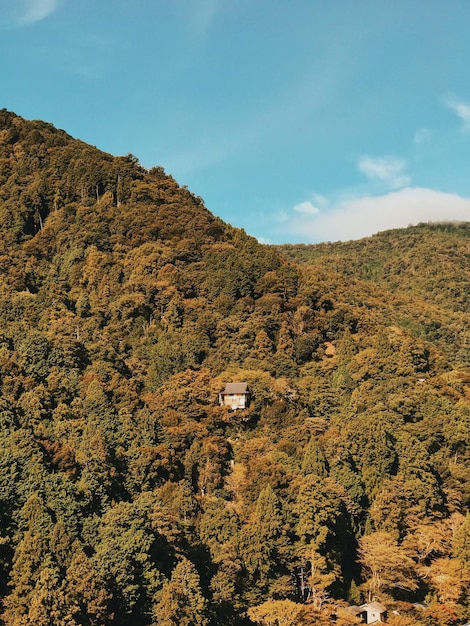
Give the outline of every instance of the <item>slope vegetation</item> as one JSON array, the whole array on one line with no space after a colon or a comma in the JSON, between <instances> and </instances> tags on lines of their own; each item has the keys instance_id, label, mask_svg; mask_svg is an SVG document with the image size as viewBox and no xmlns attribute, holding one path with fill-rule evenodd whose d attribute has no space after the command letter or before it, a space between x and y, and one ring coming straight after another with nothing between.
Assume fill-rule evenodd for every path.
<instances>
[{"instance_id":1,"label":"slope vegetation","mask_svg":"<svg viewBox=\"0 0 470 626\"><path fill-rule=\"evenodd\" d=\"M390 624L452 624L468 618L470 521L465 515L470 503L470 379L466 333L468 228L420 227L338 246L268 248L213 216L199 199L158 168L146 171L132 155L114 158L40 121L29 122L3 109L0 114L0 563L1 620L8 626L75 625L170 626L354 624L359 620L346 607L372 598L387 605ZM218 395L227 382L248 382L249 408L236 411L218 405ZM429 608L418 614L412 603L427 597Z\"/></svg>"}]
</instances>

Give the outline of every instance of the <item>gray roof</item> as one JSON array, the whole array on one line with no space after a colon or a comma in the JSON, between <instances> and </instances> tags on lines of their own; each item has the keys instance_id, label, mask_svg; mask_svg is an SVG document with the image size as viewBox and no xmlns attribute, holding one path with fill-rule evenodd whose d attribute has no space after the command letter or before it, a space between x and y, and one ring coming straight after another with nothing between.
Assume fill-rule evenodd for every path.
<instances>
[{"instance_id":1,"label":"gray roof","mask_svg":"<svg viewBox=\"0 0 470 626\"><path fill-rule=\"evenodd\" d=\"M367 607L380 613L385 613L387 609L384 605L377 602L370 602L363 604L360 608L365 610Z\"/></svg>"},{"instance_id":2,"label":"gray roof","mask_svg":"<svg viewBox=\"0 0 470 626\"><path fill-rule=\"evenodd\" d=\"M355 605L349 607L349 611L353 613L354 615L358 615L369 609L375 611L379 613L385 613L387 609L385 606L377 602L369 602L359 606Z\"/></svg>"},{"instance_id":3,"label":"gray roof","mask_svg":"<svg viewBox=\"0 0 470 626\"><path fill-rule=\"evenodd\" d=\"M226 383L225 389L222 393L222 395L242 394L246 394L248 391L248 386L246 382L242 382L238 383Z\"/></svg>"}]
</instances>

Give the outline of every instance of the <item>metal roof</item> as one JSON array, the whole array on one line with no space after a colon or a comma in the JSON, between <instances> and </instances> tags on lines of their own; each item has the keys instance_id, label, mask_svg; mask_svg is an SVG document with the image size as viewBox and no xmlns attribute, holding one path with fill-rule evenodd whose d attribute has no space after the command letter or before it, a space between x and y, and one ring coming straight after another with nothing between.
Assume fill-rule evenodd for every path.
<instances>
[{"instance_id":1,"label":"metal roof","mask_svg":"<svg viewBox=\"0 0 470 626\"><path fill-rule=\"evenodd\" d=\"M246 394L248 391L248 386L246 382L242 382L238 383L226 383L226 387L222 393L223 395L242 394Z\"/></svg>"}]
</instances>

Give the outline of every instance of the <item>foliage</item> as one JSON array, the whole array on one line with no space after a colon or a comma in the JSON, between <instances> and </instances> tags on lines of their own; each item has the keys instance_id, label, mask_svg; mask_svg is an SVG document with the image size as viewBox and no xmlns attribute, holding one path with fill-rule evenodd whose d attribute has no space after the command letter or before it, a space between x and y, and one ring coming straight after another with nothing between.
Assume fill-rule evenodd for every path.
<instances>
[{"instance_id":1,"label":"foliage","mask_svg":"<svg viewBox=\"0 0 470 626\"><path fill-rule=\"evenodd\" d=\"M347 609L346 597L358 603L372 597L401 610L389 622L408 624L454 624L469 618L470 402L468 224L426 225L385 233L355 243L268 247L213 216L193 194L158 167L146 171L133 156L111 157L40 121L30 122L2 109L0 119L0 568L1 621L6 624L103 625L201 624L353 624L358 620ZM248 382L249 408L236 411L218 405L218 395L227 382ZM420 616L411 606L426 596L431 606Z\"/></svg>"}]
</instances>

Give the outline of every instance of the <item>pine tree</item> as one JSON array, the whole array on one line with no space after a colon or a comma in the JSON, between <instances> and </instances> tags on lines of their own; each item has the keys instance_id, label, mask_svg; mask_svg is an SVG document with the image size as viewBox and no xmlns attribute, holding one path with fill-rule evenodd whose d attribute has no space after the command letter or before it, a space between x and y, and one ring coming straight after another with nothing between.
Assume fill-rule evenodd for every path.
<instances>
[{"instance_id":1,"label":"pine tree","mask_svg":"<svg viewBox=\"0 0 470 626\"><path fill-rule=\"evenodd\" d=\"M164 585L160 594L160 598L154 609L154 626L207 626L206 606L207 602L202 593L199 576L193 564L184 556L173 571L170 581Z\"/></svg>"},{"instance_id":2,"label":"pine tree","mask_svg":"<svg viewBox=\"0 0 470 626\"><path fill-rule=\"evenodd\" d=\"M459 560L462 566L468 575L470 575L470 515L468 512L463 522L456 531L453 539L452 548L452 553L455 558Z\"/></svg>"},{"instance_id":3,"label":"pine tree","mask_svg":"<svg viewBox=\"0 0 470 626\"><path fill-rule=\"evenodd\" d=\"M287 539L284 527L284 521L279 501L271 487L267 486L261 491L253 511L239 535L239 552L248 577L250 590L249 595L255 600L259 600L262 593L267 591L269 586L275 582L278 577L287 556Z\"/></svg>"},{"instance_id":4,"label":"pine tree","mask_svg":"<svg viewBox=\"0 0 470 626\"><path fill-rule=\"evenodd\" d=\"M114 620L110 610L111 593L106 588L104 582L95 570L91 561L79 547L71 556L71 561L61 586L60 595L61 600L60 605L62 614L70 617L71 621L66 624L82 624L88 626L104 626Z\"/></svg>"},{"instance_id":5,"label":"pine tree","mask_svg":"<svg viewBox=\"0 0 470 626\"><path fill-rule=\"evenodd\" d=\"M5 610L2 618L8 626L17 626L28 613L35 588L40 578L41 570L51 562L46 552L46 547L44 539L38 535L34 535L27 531L18 545L14 555L9 584L13 591L4 599Z\"/></svg>"},{"instance_id":6,"label":"pine tree","mask_svg":"<svg viewBox=\"0 0 470 626\"><path fill-rule=\"evenodd\" d=\"M327 474L327 462L322 450L321 449L316 438L312 437L305 448L302 464L302 471L304 475L310 474L314 474L320 477L325 477Z\"/></svg>"}]
</instances>

